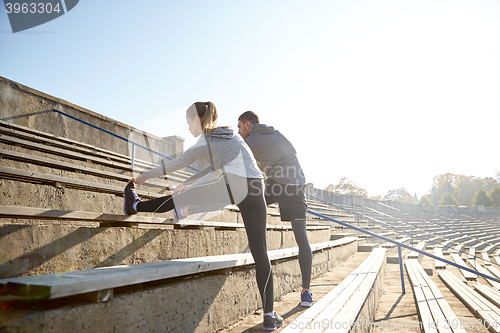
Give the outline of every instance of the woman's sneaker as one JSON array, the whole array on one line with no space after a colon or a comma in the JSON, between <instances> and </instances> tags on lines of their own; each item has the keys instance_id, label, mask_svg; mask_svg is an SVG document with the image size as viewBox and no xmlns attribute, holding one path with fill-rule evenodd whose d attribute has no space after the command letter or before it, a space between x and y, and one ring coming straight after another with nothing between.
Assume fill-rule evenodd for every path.
<instances>
[{"instance_id":1,"label":"woman's sneaker","mask_svg":"<svg viewBox=\"0 0 500 333\"><path fill-rule=\"evenodd\" d=\"M306 292L301 293L301 306L306 307L311 307L313 303L313 297L312 299L313 294L308 290L304 291Z\"/></svg>"},{"instance_id":2,"label":"woman's sneaker","mask_svg":"<svg viewBox=\"0 0 500 333\"><path fill-rule=\"evenodd\" d=\"M132 215L137 214L136 206L136 202L137 203L141 201L136 193L135 187L135 183L133 182L129 182L131 183L128 183L123 192L124 202L123 211L125 215Z\"/></svg>"},{"instance_id":3,"label":"woman's sneaker","mask_svg":"<svg viewBox=\"0 0 500 333\"><path fill-rule=\"evenodd\" d=\"M275 311L273 311L273 315L269 314L264 315L263 329L269 331L273 331L282 326L283 324L283 318L278 315Z\"/></svg>"}]
</instances>

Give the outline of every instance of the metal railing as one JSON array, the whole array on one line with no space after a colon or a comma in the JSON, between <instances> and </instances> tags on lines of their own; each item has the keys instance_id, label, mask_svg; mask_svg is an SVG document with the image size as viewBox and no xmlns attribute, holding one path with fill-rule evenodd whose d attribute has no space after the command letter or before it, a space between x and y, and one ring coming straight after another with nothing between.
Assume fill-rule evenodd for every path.
<instances>
[{"instance_id":1,"label":"metal railing","mask_svg":"<svg viewBox=\"0 0 500 333\"><path fill-rule=\"evenodd\" d=\"M426 252L405 244L392 239L388 238L358 227L349 224L332 218L322 214L313 211L308 209L308 213L327 220L337 223L341 225L372 236L380 239L394 244L398 246L398 251L400 270L402 289L402 293L405 294L405 289L402 257L401 248L403 247L434 259L464 270L490 280L500 283L500 279L495 278L489 275L484 274L478 271L462 265L453 262ZM326 203L326 201L318 199Z\"/></svg>"},{"instance_id":2,"label":"metal railing","mask_svg":"<svg viewBox=\"0 0 500 333\"><path fill-rule=\"evenodd\" d=\"M135 142L97 126L75 117L63 112L56 109L53 109L54 112L75 120L96 129L106 133L121 140L126 141L132 145L131 163L131 167L134 168L135 154L135 148L136 146L150 152L167 159L172 160L174 159L166 155L160 153L150 148ZM191 166L186 167L190 169L199 172L200 170L196 168Z\"/></svg>"},{"instance_id":3,"label":"metal railing","mask_svg":"<svg viewBox=\"0 0 500 333\"><path fill-rule=\"evenodd\" d=\"M427 240L419 235L411 232L385 222L379 220L365 214L357 212L337 204L329 203L329 202L311 195L307 194L308 197L326 204L343 210L352 214L356 214L356 219L359 228L359 216L369 219L375 222L388 227L399 232L405 233L410 237L411 245L413 248L413 240L414 238L423 240ZM490 260L485 260L484 258L474 255L473 258L482 260L490 263L496 266L500 266L500 264L494 262ZM444 247L441 243L429 239L427 241L436 245L441 245L443 248L452 249L452 246L445 245ZM370 210L388 217L395 219L395 218L389 215L370 208ZM453 251L459 253L468 255L470 254L461 250L453 249ZM427 231L426 229L423 230Z\"/></svg>"},{"instance_id":4,"label":"metal railing","mask_svg":"<svg viewBox=\"0 0 500 333\"><path fill-rule=\"evenodd\" d=\"M431 254L408 245L377 234L372 232L329 217L308 209L307 212L318 217L334 222L357 231L397 245L398 249L402 289L402 293L405 294L405 289L403 267L401 249L402 247L443 262L453 266L470 272L487 279L500 283L500 279L495 278L477 271ZM102 128L65 113L56 109L52 109L57 113L104 132L114 137L132 144L132 152L131 163L133 169L135 156L135 146L139 147L147 151L170 160L174 159L150 148L132 141ZM187 167L195 171L199 171L201 170L191 166ZM335 204L329 203L323 200L314 198L333 206L337 206ZM354 214L365 215L359 213Z\"/></svg>"}]
</instances>

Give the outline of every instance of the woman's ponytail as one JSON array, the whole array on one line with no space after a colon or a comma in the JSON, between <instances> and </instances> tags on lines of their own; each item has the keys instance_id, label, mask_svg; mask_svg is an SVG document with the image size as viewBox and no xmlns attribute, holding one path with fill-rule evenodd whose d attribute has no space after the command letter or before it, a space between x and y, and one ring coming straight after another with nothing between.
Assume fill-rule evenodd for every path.
<instances>
[{"instance_id":1,"label":"woman's ponytail","mask_svg":"<svg viewBox=\"0 0 500 333\"><path fill-rule=\"evenodd\" d=\"M197 116L199 117L201 126L204 133L209 132L216 127L218 116L217 110L213 102L207 101L209 102L198 102L194 103L196 108ZM195 116L194 114L189 116Z\"/></svg>"}]
</instances>

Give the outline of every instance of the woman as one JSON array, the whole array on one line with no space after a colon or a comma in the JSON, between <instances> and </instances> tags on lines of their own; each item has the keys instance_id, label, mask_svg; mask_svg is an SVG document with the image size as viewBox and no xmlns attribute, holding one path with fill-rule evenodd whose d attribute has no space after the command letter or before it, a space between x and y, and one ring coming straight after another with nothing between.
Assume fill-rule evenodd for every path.
<instances>
[{"instance_id":1,"label":"woman","mask_svg":"<svg viewBox=\"0 0 500 333\"><path fill-rule=\"evenodd\" d=\"M244 223L252 256L255 262L257 283L262 299L264 311L264 330L274 330L282 325L283 319L273 311L273 280L271 264L267 255L266 236L266 222L267 212L264 196L263 177L249 148L241 137L235 134L232 129L224 127L216 127L218 116L215 105L211 102L196 102L187 109L186 118L191 134L200 138L197 143L176 159L162 162L160 166L141 175L135 179L130 180L124 191L124 214L131 215L140 212L150 212L163 213L172 210L177 218L183 218L195 213L218 210L229 204L235 204L239 207ZM189 165L198 159L205 159L211 165L176 187L171 195L147 201L141 201L136 194L134 182L141 186L148 178L160 177Z\"/></svg>"}]
</instances>

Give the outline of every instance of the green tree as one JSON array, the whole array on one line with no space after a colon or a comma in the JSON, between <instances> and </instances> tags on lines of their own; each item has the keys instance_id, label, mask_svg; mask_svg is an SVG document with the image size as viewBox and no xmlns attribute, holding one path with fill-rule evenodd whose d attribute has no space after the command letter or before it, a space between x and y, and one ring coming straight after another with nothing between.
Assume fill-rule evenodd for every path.
<instances>
[{"instance_id":1,"label":"green tree","mask_svg":"<svg viewBox=\"0 0 500 333\"><path fill-rule=\"evenodd\" d=\"M491 177L486 177L483 179L484 183L483 189L487 192L491 192L494 188L500 185L500 184L495 178Z\"/></svg>"},{"instance_id":2,"label":"green tree","mask_svg":"<svg viewBox=\"0 0 500 333\"><path fill-rule=\"evenodd\" d=\"M416 202L415 198L404 188L401 188L397 189L388 191L383 200L389 200L398 201L407 204L415 204Z\"/></svg>"},{"instance_id":3,"label":"green tree","mask_svg":"<svg viewBox=\"0 0 500 333\"><path fill-rule=\"evenodd\" d=\"M441 200L446 193L452 194L454 192L453 185L454 181L457 176L455 174L447 173L438 175L433 178L433 184L429 196L431 200L434 205L439 205Z\"/></svg>"},{"instance_id":4,"label":"green tree","mask_svg":"<svg viewBox=\"0 0 500 333\"><path fill-rule=\"evenodd\" d=\"M487 196L486 192L482 189L481 189L476 192L476 193L473 200L473 205L476 206L483 205L481 206L486 206L488 207L492 205L491 199Z\"/></svg>"},{"instance_id":5,"label":"green tree","mask_svg":"<svg viewBox=\"0 0 500 333\"><path fill-rule=\"evenodd\" d=\"M458 206L459 204L458 202L452 194L448 192L446 192L442 197L440 202L439 205L441 206L454 205Z\"/></svg>"},{"instance_id":6,"label":"green tree","mask_svg":"<svg viewBox=\"0 0 500 333\"><path fill-rule=\"evenodd\" d=\"M499 185L498 181L492 177L488 177L484 178L447 173L438 175L433 178L433 184L429 196L429 198L434 205L437 205L440 201L445 193L450 193L458 202L461 205L469 206L473 204L473 198L479 189L483 189L487 192L491 191L494 187Z\"/></svg>"},{"instance_id":7,"label":"green tree","mask_svg":"<svg viewBox=\"0 0 500 333\"><path fill-rule=\"evenodd\" d=\"M432 206L432 203L428 196L429 195L425 195L423 196L422 196L418 202L420 204L422 204Z\"/></svg>"},{"instance_id":8,"label":"green tree","mask_svg":"<svg viewBox=\"0 0 500 333\"><path fill-rule=\"evenodd\" d=\"M492 206L496 207L500 207L500 186L496 186L489 194L489 197L491 201Z\"/></svg>"},{"instance_id":9,"label":"green tree","mask_svg":"<svg viewBox=\"0 0 500 333\"><path fill-rule=\"evenodd\" d=\"M364 189L359 187L352 181L348 178L346 177L342 177L337 185L335 185L331 184L326 187L325 190L334 192L342 194L349 194L367 196L367 191Z\"/></svg>"},{"instance_id":10,"label":"green tree","mask_svg":"<svg viewBox=\"0 0 500 333\"><path fill-rule=\"evenodd\" d=\"M456 198L460 205L471 206L473 197L478 190L485 187L486 183L485 180L478 177L461 175L457 175L454 180L453 185L453 192L451 192Z\"/></svg>"}]
</instances>

